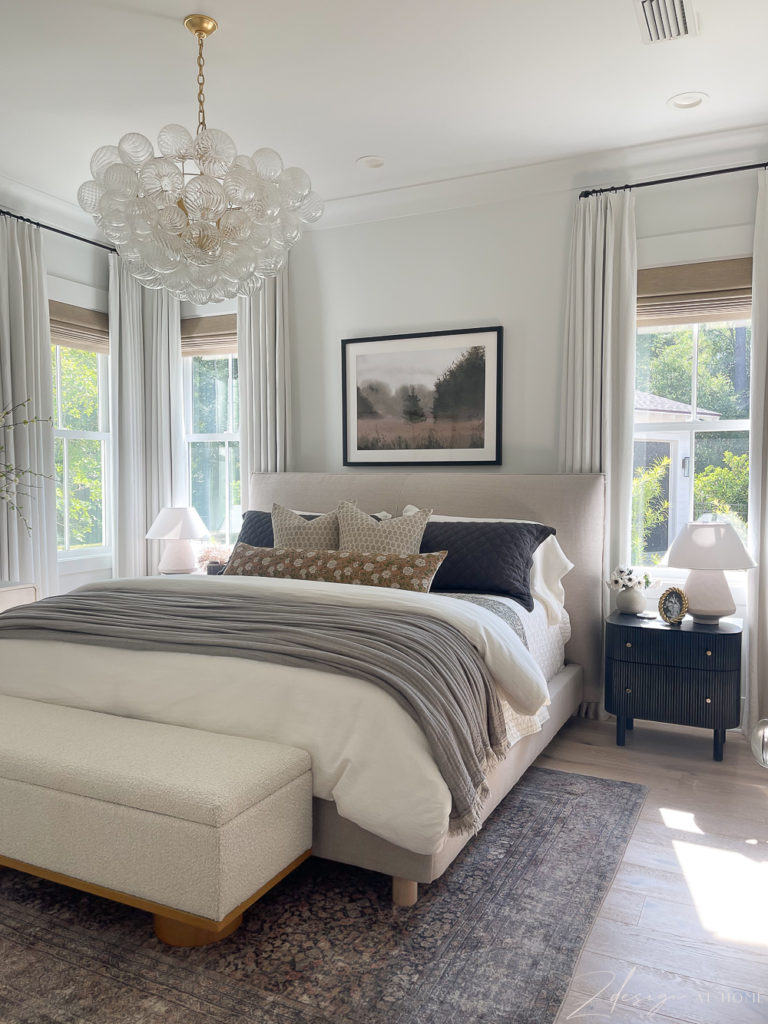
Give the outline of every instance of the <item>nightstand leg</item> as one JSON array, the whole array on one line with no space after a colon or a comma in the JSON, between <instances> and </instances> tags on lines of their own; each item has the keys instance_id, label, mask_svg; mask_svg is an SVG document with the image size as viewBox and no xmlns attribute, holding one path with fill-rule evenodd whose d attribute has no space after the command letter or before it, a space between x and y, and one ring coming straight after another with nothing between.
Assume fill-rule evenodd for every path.
<instances>
[{"instance_id":1,"label":"nightstand leg","mask_svg":"<svg viewBox=\"0 0 768 1024\"><path fill-rule=\"evenodd\" d=\"M626 717L622 715L617 715L616 732L616 744L620 746L625 746L625 735Z\"/></svg>"},{"instance_id":2,"label":"nightstand leg","mask_svg":"<svg viewBox=\"0 0 768 1024\"><path fill-rule=\"evenodd\" d=\"M723 746L725 742L725 729L716 729L714 732L714 736L713 757L715 761L723 761Z\"/></svg>"},{"instance_id":3,"label":"nightstand leg","mask_svg":"<svg viewBox=\"0 0 768 1024\"><path fill-rule=\"evenodd\" d=\"M633 718L628 716L626 719L626 729L629 730L633 730L634 724L634 720Z\"/></svg>"}]
</instances>

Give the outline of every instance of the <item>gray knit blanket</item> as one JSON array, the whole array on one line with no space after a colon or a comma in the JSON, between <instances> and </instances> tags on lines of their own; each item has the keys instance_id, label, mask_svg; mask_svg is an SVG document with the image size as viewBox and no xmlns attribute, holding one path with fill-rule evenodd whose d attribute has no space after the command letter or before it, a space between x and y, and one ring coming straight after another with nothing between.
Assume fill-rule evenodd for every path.
<instances>
[{"instance_id":1,"label":"gray knit blanket","mask_svg":"<svg viewBox=\"0 0 768 1024\"><path fill-rule=\"evenodd\" d=\"M154 592L123 587L73 593L14 608L0 615L0 639L50 640L146 651L178 652L243 658L299 667L307 667L366 680L388 692L420 726L427 738L433 758L453 797L449 828L451 834L474 833L480 828L480 809L488 794L485 773L505 753L508 744L502 708L489 670L469 641L455 627L435 618L387 610L296 601L277 601L253 595Z\"/></svg>"}]
</instances>

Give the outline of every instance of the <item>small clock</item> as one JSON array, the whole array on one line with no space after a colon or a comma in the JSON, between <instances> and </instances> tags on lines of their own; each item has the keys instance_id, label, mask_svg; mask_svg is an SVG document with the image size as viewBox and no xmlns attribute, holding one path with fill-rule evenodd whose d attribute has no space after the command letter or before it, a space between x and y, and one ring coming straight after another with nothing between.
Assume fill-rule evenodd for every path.
<instances>
[{"instance_id":1,"label":"small clock","mask_svg":"<svg viewBox=\"0 0 768 1024\"><path fill-rule=\"evenodd\" d=\"M666 590L662 595L659 601L659 613L662 619L669 624L679 624L682 620L687 612L688 608L688 601L684 591L677 587L673 587Z\"/></svg>"}]
</instances>

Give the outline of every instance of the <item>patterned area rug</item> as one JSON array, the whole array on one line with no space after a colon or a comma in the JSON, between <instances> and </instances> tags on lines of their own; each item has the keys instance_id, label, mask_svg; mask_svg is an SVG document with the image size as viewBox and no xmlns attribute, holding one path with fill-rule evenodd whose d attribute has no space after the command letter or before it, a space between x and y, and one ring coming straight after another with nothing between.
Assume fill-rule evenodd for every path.
<instances>
[{"instance_id":1,"label":"patterned area rug","mask_svg":"<svg viewBox=\"0 0 768 1024\"><path fill-rule=\"evenodd\" d=\"M155 940L149 915L9 870L0 870L0 1021L4 1024L392 1024L549 1024L557 1014L581 947L613 877L644 800L645 787L531 767L440 881L420 888L420 901L411 910L393 910L389 878L311 858L251 909L237 934L213 946L187 950L171 949Z\"/></svg>"}]
</instances>

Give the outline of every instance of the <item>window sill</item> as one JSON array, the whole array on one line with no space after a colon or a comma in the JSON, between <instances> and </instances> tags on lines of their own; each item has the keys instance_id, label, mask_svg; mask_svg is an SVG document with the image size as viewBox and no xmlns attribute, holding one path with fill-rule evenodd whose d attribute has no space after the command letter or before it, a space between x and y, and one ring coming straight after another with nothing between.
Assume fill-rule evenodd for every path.
<instances>
[{"instance_id":1,"label":"window sill","mask_svg":"<svg viewBox=\"0 0 768 1024\"><path fill-rule=\"evenodd\" d=\"M112 551L101 551L97 554L91 552L82 554L64 553L59 554L57 560L58 572L60 576L65 576L98 571L107 570L111 572L112 568Z\"/></svg>"}]
</instances>

